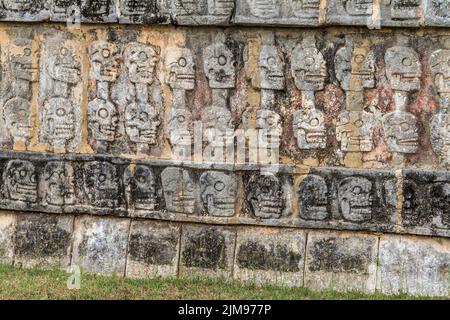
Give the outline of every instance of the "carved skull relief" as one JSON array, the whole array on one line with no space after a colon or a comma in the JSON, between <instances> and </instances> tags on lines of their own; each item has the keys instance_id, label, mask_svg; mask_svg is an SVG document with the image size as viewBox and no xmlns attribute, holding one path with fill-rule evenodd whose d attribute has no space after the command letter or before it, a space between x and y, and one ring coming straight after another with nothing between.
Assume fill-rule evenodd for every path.
<instances>
[{"instance_id":1,"label":"carved skull relief","mask_svg":"<svg viewBox=\"0 0 450 320\"><path fill-rule=\"evenodd\" d=\"M161 175L164 197L167 211L178 212L189 214L194 213L195 207L195 182L187 170L173 167L173 168L165 168Z\"/></svg>"},{"instance_id":2,"label":"carved skull relief","mask_svg":"<svg viewBox=\"0 0 450 320\"><path fill-rule=\"evenodd\" d=\"M122 0L124 1L120 1L120 10L121 14L128 16L142 15L146 14L148 9L149 5L150 2L146 0Z\"/></svg>"},{"instance_id":3,"label":"carved skull relief","mask_svg":"<svg viewBox=\"0 0 450 320\"><path fill-rule=\"evenodd\" d=\"M341 150L345 152L367 152L373 150L373 130L375 121L373 114L363 111L345 111L340 113L337 120L336 129L336 138L341 144Z\"/></svg>"},{"instance_id":4,"label":"carved skull relief","mask_svg":"<svg viewBox=\"0 0 450 320\"><path fill-rule=\"evenodd\" d=\"M296 87L300 90L305 91L315 91L324 90L325 82L327 75L327 70L326 63L322 54L316 47L315 36L303 38L302 43L296 46L292 53L291 72L294 78Z\"/></svg>"},{"instance_id":5,"label":"carved skull relief","mask_svg":"<svg viewBox=\"0 0 450 320\"><path fill-rule=\"evenodd\" d=\"M299 211L300 217L306 220L323 220L327 219L330 215L328 207L328 198L329 194L328 187L324 179L317 175L309 175L302 181L297 193L299 202Z\"/></svg>"},{"instance_id":6,"label":"carved skull relief","mask_svg":"<svg viewBox=\"0 0 450 320\"><path fill-rule=\"evenodd\" d=\"M281 184L278 178L272 174L256 174L249 180L249 192L247 196L247 200L255 217L263 219L280 219L284 206L284 197Z\"/></svg>"},{"instance_id":7,"label":"carved skull relief","mask_svg":"<svg viewBox=\"0 0 450 320\"><path fill-rule=\"evenodd\" d=\"M406 153L414 153L417 151L419 144L419 138L417 121L414 115L408 112L399 111L395 111L387 114L383 117L382 122L385 139L388 147L391 152Z\"/></svg>"},{"instance_id":8,"label":"carved skull relief","mask_svg":"<svg viewBox=\"0 0 450 320\"><path fill-rule=\"evenodd\" d=\"M403 187L403 205L402 212L405 219L406 224L415 224L419 223L420 213L419 207L420 197L416 192L418 189L417 184L409 180L405 180Z\"/></svg>"},{"instance_id":9,"label":"carved skull relief","mask_svg":"<svg viewBox=\"0 0 450 320\"><path fill-rule=\"evenodd\" d=\"M210 171L202 174L200 178L201 198L205 210L210 216L225 217L232 217L235 213L236 189L236 180L234 174L229 174L221 172Z\"/></svg>"},{"instance_id":10,"label":"carved skull relief","mask_svg":"<svg viewBox=\"0 0 450 320\"><path fill-rule=\"evenodd\" d=\"M70 9L79 8L79 0L51 0L51 13L54 15L67 15Z\"/></svg>"},{"instance_id":11,"label":"carved skull relief","mask_svg":"<svg viewBox=\"0 0 450 320\"><path fill-rule=\"evenodd\" d=\"M394 46L386 51L385 57L386 71L386 75L393 90L405 91L407 92L419 90L421 86L420 78L421 76L421 65L418 54L411 48L400 46Z\"/></svg>"},{"instance_id":12,"label":"carved skull relief","mask_svg":"<svg viewBox=\"0 0 450 320\"><path fill-rule=\"evenodd\" d=\"M450 50L438 50L433 53L430 58L429 61L430 68L435 87L438 93L450 93Z\"/></svg>"},{"instance_id":13,"label":"carved skull relief","mask_svg":"<svg viewBox=\"0 0 450 320\"><path fill-rule=\"evenodd\" d=\"M226 108L212 106L206 109L202 114L202 120L204 132L203 133L205 140L211 143L224 144L227 138L234 135L234 128L232 116L230 111Z\"/></svg>"},{"instance_id":14,"label":"carved skull relief","mask_svg":"<svg viewBox=\"0 0 450 320\"><path fill-rule=\"evenodd\" d=\"M443 160L448 164L450 161L450 115L446 111L442 110L433 116L430 127L431 127L431 134L430 138L432 147L434 152Z\"/></svg>"},{"instance_id":15,"label":"carved skull relief","mask_svg":"<svg viewBox=\"0 0 450 320\"><path fill-rule=\"evenodd\" d=\"M391 3L391 15L392 19L396 20L415 19L419 19L420 15L421 1L419 0L385 0Z\"/></svg>"},{"instance_id":16,"label":"carved skull relief","mask_svg":"<svg viewBox=\"0 0 450 320\"><path fill-rule=\"evenodd\" d=\"M158 62L158 55L154 48L150 46L140 43L131 43L126 46L124 53L124 63L128 71L129 78L132 83L152 84L155 79L155 72L156 66Z\"/></svg>"},{"instance_id":17,"label":"carved skull relief","mask_svg":"<svg viewBox=\"0 0 450 320\"><path fill-rule=\"evenodd\" d=\"M49 61L52 61L48 65L48 71L51 78L55 80L70 84L75 85L81 80L81 61L80 57L75 54L76 50L73 46L66 43L61 43L61 45L54 49L54 52L52 52L52 57L49 57Z\"/></svg>"},{"instance_id":18,"label":"carved skull relief","mask_svg":"<svg viewBox=\"0 0 450 320\"><path fill-rule=\"evenodd\" d=\"M65 98L51 98L44 103L43 114L43 133L46 137L46 140L50 141L55 147L64 147L69 144L71 140L75 137L75 125L76 127L75 118L74 107L71 101Z\"/></svg>"},{"instance_id":19,"label":"carved skull relief","mask_svg":"<svg viewBox=\"0 0 450 320\"><path fill-rule=\"evenodd\" d=\"M134 103L127 105L125 111L125 123L126 133L132 142L153 145L157 143L157 138L158 128L161 122L160 123L159 115L155 107L147 103Z\"/></svg>"},{"instance_id":20,"label":"carved skull relief","mask_svg":"<svg viewBox=\"0 0 450 320\"><path fill-rule=\"evenodd\" d=\"M336 76L341 86L344 91L362 91L366 88L375 88L375 57L373 52L363 47L357 47L347 41L346 46L338 50L335 57L335 66Z\"/></svg>"},{"instance_id":21,"label":"carved skull relief","mask_svg":"<svg viewBox=\"0 0 450 320\"><path fill-rule=\"evenodd\" d=\"M213 0L208 2L208 13L212 15L223 15L230 16L234 8L234 0Z\"/></svg>"},{"instance_id":22,"label":"carved skull relief","mask_svg":"<svg viewBox=\"0 0 450 320\"><path fill-rule=\"evenodd\" d=\"M373 9L373 0L343 0L343 4L347 13L351 16L368 16L372 15Z\"/></svg>"},{"instance_id":23,"label":"carved skull relief","mask_svg":"<svg viewBox=\"0 0 450 320\"><path fill-rule=\"evenodd\" d=\"M111 5L114 5L111 0L81 0L82 4L83 12L100 16L105 16L109 14Z\"/></svg>"},{"instance_id":24,"label":"carved skull relief","mask_svg":"<svg viewBox=\"0 0 450 320\"><path fill-rule=\"evenodd\" d=\"M3 108L3 117L6 129L11 136L13 138L14 142L21 141L25 142L29 141L34 120L31 111L31 105L29 101L22 98L17 97L11 99L6 102Z\"/></svg>"},{"instance_id":25,"label":"carved skull relief","mask_svg":"<svg viewBox=\"0 0 450 320\"><path fill-rule=\"evenodd\" d=\"M271 18L278 17L280 13L280 8L279 4L277 0L246 0L249 6L251 12L254 16L262 18Z\"/></svg>"},{"instance_id":26,"label":"carved skull relief","mask_svg":"<svg viewBox=\"0 0 450 320\"><path fill-rule=\"evenodd\" d=\"M5 9L10 11L17 12L25 12L30 10L32 6L34 1L32 0L2 0L3 5Z\"/></svg>"},{"instance_id":27,"label":"carved skull relief","mask_svg":"<svg viewBox=\"0 0 450 320\"><path fill-rule=\"evenodd\" d=\"M167 49L167 53L165 58L166 74L166 81L170 86L173 89L193 90L195 86L195 62L193 54L191 50L186 48L172 47Z\"/></svg>"},{"instance_id":28,"label":"carved skull relief","mask_svg":"<svg viewBox=\"0 0 450 320\"><path fill-rule=\"evenodd\" d=\"M438 183L431 187L431 202L434 210L432 211L439 214L440 218L440 223L447 228L450 228L450 183Z\"/></svg>"},{"instance_id":29,"label":"carved skull relief","mask_svg":"<svg viewBox=\"0 0 450 320\"><path fill-rule=\"evenodd\" d=\"M151 168L144 165L137 165L133 169L129 167L125 172L124 177L128 205L138 210L145 210L154 211L157 205L156 192L155 177Z\"/></svg>"},{"instance_id":30,"label":"carved skull relief","mask_svg":"<svg viewBox=\"0 0 450 320\"><path fill-rule=\"evenodd\" d=\"M193 127L192 116L188 109L172 109L169 114L168 119L168 126L169 140L172 146L190 146L193 142Z\"/></svg>"},{"instance_id":31,"label":"carved skull relief","mask_svg":"<svg viewBox=\"0 0 450 320\"><path fill-rule=\"evenodd\" d=\"M217 89L230 89L235 87L236 77L234 54L223 44L217 43L207 47L203 51L204 71L209 82L210 88Z\"/></svg>"},{"instance_id":32,"label":"carved skull relief","mask_svg":"<svg viewBox=\"0 0 450 320\"><path fill-rule=\"evenodd\" d=\"M450 2L449 2L445 0L429 0L430 2L430 4L429 5L433 7L433 13L437 16L444 18L450 18Z\"/></svg>"},{"instance_id":33,"label":"carved skull relief","mask_svg":"<svg viewBox=\"0 0 450 320\"><path fill-rule=\"evenodd\" d=\"M76 199L74 182L75 178L74 173L74 169L70 163L57 161L55 162L50 162L45 166L41 184L41 190L43 190L43 201L48 204L58 206L75 204Z\"/></svg>"},{"instance_id":34,"label":"carved skull relief","mask_svg":"<svg viewBox=\"0 0 450 320\"><path fill-rule=\"evenodd\" d=\"M184 14L193 15L201 15L202 13L207 11L208 3L206 0L173 0L174 5L174 9L175 9L177 13L184 15Z\"/></svg>"},{"instance_id":35,"label":"carved skull relief","mask_svg":"<svg viewBox=\"0 0 450 320\"><path fill-rule=\"evenodd\" d=\"M115 208L118 204L119 178L115 166L107 162L89 162L84 165L83 176L84 174L84 186L87 197L91 205L98 207L104 207Z\"/></svg>"},{"instance_id":36,"label":"carved skull relief","mask_svg":"<svg viewBox=\"0 0 450 320\"><path fill-rule=\"evenodd\" d=\"M89 103L88 110L88 117L89 127L92 133L93 138L98 141L107 141L111 142L115 140L116 131L119 121L119 115L115 105L108 101L100 99L96 99Z\"/></svg>"},{"instance_id":37,"label":"carved skull relief","mask_svg":"<svg viewBox=\"0 0 450 320\"><path fill-rule=\"evenodd\" d=\"M4 179L8 198L12 200L22 201L26 202L35 203L37 200L37 181L36 176L35 167L32 163L28 161L16 160L12 160L7 163L6 169L4 173Z\"/></svg>"},{"instance_id":38,"label":"carved skull relief","mask_svg":"<svg viewBox=\"0 0 450 320\"><path fill-rule=\"evenodd\" d=\"M289 0L290 3L293 11L293 13L296 17L303 18L317 18L319 17L320 5L320 0Z\"/></svg>"},{"instance_id":39,"label":"carved skull relief","mask_svg":"<svg viewBox=\"0 0 450 320\"><path fill-rule=\"evenodd\" d=\"M327 141L325 122L324 115L322 111L315 108L303 108L294 112L293 117L293 125L294 133L297 139L297 144L300 149L322 149L326 147L326 139Z\"/></svg>"},{"instance_id":40,"label":"carved skull relief","mask_svg":"<svg viewBox=\"0 0 450 320\"><path fill-rule=\"evenodd\" d=\"M24 80L31 82L36 82L38 79L38 68L33 65L33 57L36 57L38 53L36 48L34 51L30 42L30 45L25 46L21 47L13 46L10 47L10 54L9 59L11 71L16 79Z\"/></svg>"},{"instance_id":41,"label":"carved skull relief","mask_svg":"<svg viewBox=\"0 0 450 320\"><path fill-rule=\"evenodd\" d=\"M113 82L117 80L119 73L119 66L120 52L119 48L115 44L103 41L96 41L90 45L89 49L89 53L91 64L91 75L95 80L103 82Z\"/></svg>"},{"instance_id":42,"label":"carved skull relief","mask_svg":"<svg viewBox=\"0 0 450 320\"><path fill-rule=\"evenodd\" d=\"M260 141L259 142L268 146L273 146L278 147L280 143L280 139L282 132L282 124L280 115L274 111L270 110L262 109L257 111L256 120L256 127Z\"/></svg>"},{"instance_id":43,"label":"carved skull relief","mask_svg":"<svg viewBox=\"0 0 450 320\"><path fill-rule=\"evenodd\" d=\"M339 184L338 191L338 199L340 207L340 211L344 219L353 222L362 222L370 220L372 217L372 201L373 203L372 189L373 185L371 181L362 177L351 177L345 179Z\"/></svg>"},{"instance_id":44,"label":"carved skull relief","mask_svg":"<svg viewBox=\"0 0 450 320\"><path fill-rule=\"evenodd\" d=\"M270 45L262 45L260 50L259 63L260 72L261 78L260 89L278 90L284 90L285 86L285 63L284 58L282 54L276 46Z\"/></svg>"}]
</instances>

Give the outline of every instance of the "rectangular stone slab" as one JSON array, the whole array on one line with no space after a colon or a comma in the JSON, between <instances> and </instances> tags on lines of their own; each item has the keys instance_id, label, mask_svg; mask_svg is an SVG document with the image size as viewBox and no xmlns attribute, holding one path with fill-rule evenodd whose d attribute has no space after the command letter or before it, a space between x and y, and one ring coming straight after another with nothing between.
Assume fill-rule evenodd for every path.
<instances>
[{"instance_id":1,"label":"rectangular stone slab","mask_svg":"<svg viewBox=\"0 0 450 320\"><path fill-rule=\"evenodd\" d=\"M12 264L14 255L14 240L16 220L16 215L9 213L5 213L1 212L0 215L0 263L7 264Z\"/></svg>"},{"instance_id":2,"label":"rectangular stone slab","mask_svg":"<svg viewBox=\"0 0 450 320\"><path fill-rule=\"evenodd\" d=\"M124 276L125 272L126 258L126 253L129 235L130 223L129 219L124 219L105 217L82 216L77 218L75 222L74 241L72 259L72 266L78 266L85 272L109 275L114 274L120 276Z\"/></svg>"},{"instance_id":3,"label":"rectangular stone slab","mask_svg":"<svg viewBox=\"0 0 450 320\"><path fill-rule=\"evenodd\" d=\"M371 293L375 292L376 282L378 238L375 236L365 235L361 235L354 233L337 233L336 232L312 232L308 234L306 253L305 286L319 290L330 289L341 291L347 291L356 290L362 292Z\"/></svg>"},{"instance_id":4,"label":"rectangular stone slab","mask_svg":"<svg viewBox=\"0 0 450 320\"><path fill-rule=\"evenodd\" d=\"M74 217L70 215L52 215L19 213L17 216L17 221L14 244L14 263L16 266L35 267L65 268L70 265L70 261L72 246Z\"/></svg>"},{"instance_id":5,"label":"rectangular stone slab","mask_svg":"<svg viewBox=\"0 0 450 320\"><path fill-rule=\"evenodd\" d=\"M259 284L268 284L280 286L287 286L291 287L303 285L303 273L305 253L306 237L304 231L288 230L281 230L257 228L243 228L238 230L234 268L234 279Z\"/></svg>"},{"instance_id":6,"label":"rectangular stone slab","mask_svg":"<svg viewBox=\"0 0 450 320\"><path fill-rule=\"evenodd\" d=\"M377 289L386 294L397 294L401 292L406 292L412 295L435 296L444 296L448 297L450 293L450 242L445 239L436 239L390 236L381 236L379 250L379 262L377 282Z\"/></svg>"},{"instance_id":7,"label":"rectangular stone slab","mask_svg":"<svg viewBox=\"0 0 450 320\"><path fill-rule=\"evenodd\" d=\"M126 276L138 278L154 278L177 277L178 273L178 265L180 234L181 230L180 226L150 221L132 221L128 248Z\"/></svg>"}]
</instances>

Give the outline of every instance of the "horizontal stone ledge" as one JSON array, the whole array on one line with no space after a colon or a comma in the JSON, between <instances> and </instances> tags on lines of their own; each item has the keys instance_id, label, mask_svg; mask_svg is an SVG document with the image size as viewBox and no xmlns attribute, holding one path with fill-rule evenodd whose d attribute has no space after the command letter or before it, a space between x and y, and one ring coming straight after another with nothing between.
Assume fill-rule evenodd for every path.
<instances>
[{"instance_id":1,"label":"horizontal stone ledge","mask_svg":"<svg viewBox=\"0 0 450 320\"><path fill-rule=\"evenodd\" d=\"M135 160L118 157L91 155L64 155L8 152L0 154L0 209L5 210L63 214L91 214L174 221L196 222L225 225L250 225L347 230L361 230L391 233L428 235L450 237L450 222L448 218L450 175L447 171L356 169L328 168L312 168L298 172L290 165L287 170L269 172L253 166L248 170L230 168L224 169L174 163L170 161Z\"/></svg>"},{"instance_id":2,"label":"horizontal stone ledge","mask_svg":"<svg viewBox=\"0 0 450 320\"><path fill-rule=\"evenodd\" d=\"M387 26L406 27L433 26L446 27L450 26L450 8L447 2L431 0L414 0L410 1L398 0L388 1L360 0L310 0L306 1L286 0L267 0L263 1L247 0L200 0L196 1L178 0L70 0L66 1L52 0L4 0L0 8L0 20L21 22L40 21L66 22L75 27L80 23L160 24L193 25L245 25L276 26L297 26L318 27L328 25L346 25L353 26L358 25L376 28Z\"/></svg>"},{"instance_id":3,"label":"horizontal stone ledge","mask_svg":"<svg viewBox=\"0 0 450 320\"><path fill-rule=\"evenodd\" d=\"M352 290L373 293L377 290L387 294L407 293L417 295L449 296L450 240L426 237L375 234L371 233L242 226L219 226L215 225L154 221L112 217L7 213L0 213L0 261L18 266L30 267L37 266L42 267L79 268L84 272L140 278L183 277L201 276L254 283L296 287L303 286L314 289L329 289L347 292Z\"/></svg>"}]
</instances>

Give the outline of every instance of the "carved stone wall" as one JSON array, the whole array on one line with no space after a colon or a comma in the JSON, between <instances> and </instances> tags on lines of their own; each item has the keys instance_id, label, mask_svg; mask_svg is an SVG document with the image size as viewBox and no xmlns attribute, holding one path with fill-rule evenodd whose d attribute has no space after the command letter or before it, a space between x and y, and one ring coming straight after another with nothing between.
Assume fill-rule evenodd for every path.
<instances>
[{"instance_id":1,"label":"carved stone wall","mask_svg":"<svg viewBox=\"0 0 450 320\"><path fill-rule=\"evenodd\" d=\"M0 8L0 44L1 84L0 107L0 262L29 266L80 266L84 271L133 277L187 276L200 275L283 285L393 293L402 291L420 295L449 295L450 283L450 108L450 9L445 1L294 0L190 1L179 0L111 1L26 1L2 0ZM309 26L303 29L285 26Z\"/></svg>"}]
</instances>

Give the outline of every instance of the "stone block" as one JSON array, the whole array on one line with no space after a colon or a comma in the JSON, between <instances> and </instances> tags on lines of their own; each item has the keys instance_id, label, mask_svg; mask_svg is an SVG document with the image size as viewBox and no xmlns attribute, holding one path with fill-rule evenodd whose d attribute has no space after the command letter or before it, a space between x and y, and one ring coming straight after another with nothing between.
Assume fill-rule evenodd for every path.
<instances>
[{"instance_id":1,"label":"stone block","mask_svg":"<svg viewBox=\"0 0 450 320\"><path fill-rule=\"evenodd\" d=\"M238 231L236 243L236 250L234 266L234 278L240 280L258 284L267 284L292 287L297 286L303 286L303 274L305 254L306 237L304 231L286 230L280 230L256 228L242 229Z\"/></svg>"},{"instance_id":2,"label":"stone block","mask_svg":"<svg viewBox=\"0 0 450 320\"><path fill-rule=\"evenodd\" d=\"M14 21L29 22L42 21L50 17L49 11L45 9L46 4L47 0L3 0L0 7L0 20L7 21Z\"/></svg>"},{"instance_id":3,"label":"stone block","mask_svg":"<svg viewBox=\"0 0 450 320\"><path fill-rule=\"evenodd\" d=\"M310 26L319 26L320 6L320 0L309 0L305 1L289 0L244 0L240 1L236 1L236 14L234 20L235 24L276 25L287 25Z\"/></svg>"},{"instance_id":4,"label":"stone block","mask_svg":"<svg viewBox=\"0 0 450 320\"><path fill-rule=\"evenodd\" d=\"M450 240L391 236L386 235L381 237L379 249L379 261L377 287L382 293L389 294L407 293L411 295L428 296L444 296L448 297L450 294Z\"/></svg>"},{"instance_id":5,"label":"stone block","mask_svg":"<svg viewBox=\"0 0 450 320\"><path fill-rule=\"evenodd\" d=\"M76 219L75 224L73 253L72 258L72 265L80 267L84 272L103 274L107 275L114 274L121 276L125 275L126 255L130 225L129 219L124 219L105 217L99 217L83 216Z\"/></svg>"},{"instance_id":6,"label":"stone block","mask_svg":"<svg viewBox=\"0 0 450 320\"><path fill-rule=\"evenodd\" d=\"M450 27L450 4L448 1L432 0L425 0L425 26Z\"/></svg>"},{"instance_id":7,"label":"stone block","mask_svg":"<svg viewBox=\"0 0 450 320\"><path fill-rule=\"evenodd\" d=\"M223 227L187 225L182 228L180 263L180 275L183 277L204 277L228 279L232 277L232 271L234 256L236 233L234 229Z\"/></svg>"},{"instance_id":8,"label":"stone block","mask_svg":"<svg viewBox=\"0 0 450 320\"><path fill-rule=\"evenodd\" d=\"M177 277L178 269L179 248L180 236L180 226L149 221L132 221L129 241L126 274L127 277L148 278L171 277Z\"/></svg>"},{"instance_id":9,"label":"stone block","mask_svg":"<svg viewBox=\"0 0 450 320\"><path fill-rule=\"evenodd\" d=\"M362 292L371 293L375 291L376 283L378 238L374 236L346 233L318 232L313 232L308 234L306 253L305 286L311 288L319 290L330 289L341 291L349 291L354 290Z\"/></svg>"},{"instance_id":10,"label":"stone block","mask_svg":"<svg viewBox=\"0 0 450 320\"><path fill-rule=\"evenodd\" d=\"M381 26L398 27L415 27L419 26L423 15L424 10L423 5L423 0L381 0L380 5L380 12Z\"/></svg>"},{"instance_id":11,"label":"stone block","mask_svg":"<svg viewBox=\"0 0 450 320\"><path fill-rule=\"evenodd\" d=\"M368 26L372 25L372 18L374 11L374 0L329 0L327 3L326 23L334 25L364 25Z\"/></svg>"},{"instance_id":12,"label":"stone block","mask_svg":"<svg viewBox=\"0 0 450 320\"><path fill-rule=\"evenodd\" d=\"M160 6L164 4L165 0L118 0L119 2L120 15L119 20L120 23L143 24L170 23L170 13L167 9L164 15L165 8Z\"/></svg>"},{"instance_id":13,"label":"stone block","mask_svg":"<svg viewBox=\"0 0 450 320\"><path fill-rule=\"evenodd\" d=\"M16 215L8 213L1 213L0 216L0 263L5 264L12 264L14 255L14 241L16 221Z\"/></svg>"},{"instance_id":14,"label":"stone block","mask_svg":"<svg viewBox=\"0 0 450 320\"><path fill-rule=\"evenodd\" d=\"M19 213L17 216L17 223L14 244L15 255L14 260L15 265L27 267L45 267L54 268L56 267L65 268L70 265L70 255L72 247L72 237L73 233L74 217L69 215L52 215Z\"/></svg>"},{"instance_id":15,"label":"stone block","mask_svg":"<svg viewBox=\"0 0 450 320\"><path fill-rule=\"evenodd\" d=\"M226 25L230 23L231 16L234 11L235 1L233 0L200 0L196 1L184 0L162 0L160 3L160 12L164 13L166 12L170 12L172 18L177 24L184 25Z\"/></svg>"}]
</instances>

